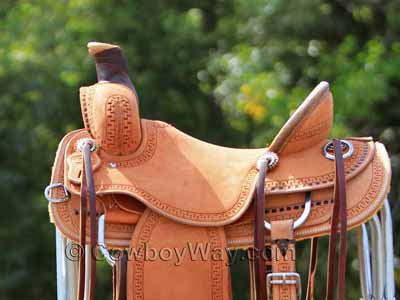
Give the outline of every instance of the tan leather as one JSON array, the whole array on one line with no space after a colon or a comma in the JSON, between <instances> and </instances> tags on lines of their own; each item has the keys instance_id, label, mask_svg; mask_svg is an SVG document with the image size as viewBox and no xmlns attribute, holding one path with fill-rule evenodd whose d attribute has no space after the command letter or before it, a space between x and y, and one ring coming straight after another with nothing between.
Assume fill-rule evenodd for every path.
<instances>
[{"instance_id":1,"label":"tan leather","mask_svg":"<svg viewBox=\"0 0 400 300\"><path fill-rule=\"evenodd\" d=\"M295 248L294 244L293 223L292 219L285 220L273 221L271 223L271 242L272 274L277 273L295 273L296 271L295 265L296 259ZM272 284L272 300L298 300L297 295L297 289L296 284L287 284ZM280 245L281 241L285 242L286 249L282 250ZM287 276L286 280L295 280L294 276ZM278 277L273 279L282 280L282 277Z\"/></svg>"},{"instance_id":2,"label":"tan leather","mask_svg":"<svg viewBox=\"0 0 400 300\"><path fill-rule=\"evenodd\" d=\"M231 299L230 280L227 259L225 234L222 227L195 227L175 222L147 209L141 218L133 235L130 247L130 253L128 263L127 299L136 300L182 299L202 300L206 299L225 300Z\"/></svg>"},{"instance_id":3,"label":"tan leather","mask_svg":"<svg viewBox=\"0 0 400 300\"><path fill-rule=\"evenodd\" d=\"M107 154L118 156L124 156L134 153L138 148L141 142L141 129L137 98L135 93L124 85L112 83L99 83L90 87L84 87L80 88L81 107L84 123L87 130L96 141L96 146Z\"/></svg>"},{"instance_id":4,"label":"tan leather","mask_svg":"<svg viewBox=\"0 0 400 300\"><path fill-rule=\"evenodd\" d=\"M358 157L358 159L349 158L344 160L347 174L358 165L364 165L363 170L347 182L348 220L348 226L351 228L355 227L369 219L381 206L389 190L390 176L390 165L387 153L383 145L379 143L353 141L356 147L354 157ZM106 229L106 240L108 245L116 247L128 247L134 228L134 224L143 210L139 202L126 195L113 196L102 194L98 199L98 213L108 212L114 215L123 214L125 219L131 219L125 215L132 212L132 222L124 224L107 222ZM329 220L331 211L333 188L314 190L311 195L313 203L311 214L305 224L295 232L295 238L299 240L329 234L330 224ZM75 241L79 241L79 222L78 218L79 198L73 194L69 202L51 204L49 208L51 217L63 234ZM266 219L272 220L296 218L301 215L304 202L304 193L300 193L271 195L266 202ZM225 227L229 248L250 247L253 242L253 209L249 209L235 222ZM76 131L66 136L60 144L53 170L52 182L64 182L64 168L65 146L73 135L79 135L83 131ZM306 177L299 181L306 182L310 181L319 182L334 175L332 171L322 177ZM60 197L62 190L53 190L53 197ZM280 185L285 186L284 182L291 184L294 180L282 180ZM314 149L316 155L322 156L321 149ZM284 165L282 156L278 169ZM310 164L300 162L300 165L309 166ZM324 162L325 158L318 163ZM273 174L276 170L268 173ZM366 157L363 153L368 153ZM113 220L119 219L114 217Z\"/></svg>"},{"instance_id":5,"label":"tan leather","mask_svg":"<svg viewBox=\"0 0 400 300\"><path fill-rule=\"evenodd\" d=\"M293 220L299 217L303 210L305 192L311 191L312 203L311 213L306 222L293 233L293 239L298 240L329 234L335 179L334 162L325 157L322 150L328 139L333 117L333 100L327 83L320 83L288 120L267 149L233 149L210 144L194 138L163 122L140 119L137 96L124 72L123 84L116 83L119 74L105 73L104 77L110 76L113 80L104 80L91 86L81 88L80 97L85 128L68 133L60 143L53 168L51 183L63 183L70 193L70 199L65 202L49 204L51 220L65 236L74 241L79 241L79 198L83 172L81 154L77 149L77 143L84 138L94 138L97 148L91 155L96 193L96 213L106 215L105 237L107 246L117 248L137 246L146 238L155 247L162 247L164 242L173 247L181 246L184 240L208 242L217 237L219 246L231 248L248 248L254 245L254 209L252 201L258 174L256 164L259 157L268 150L278 153L279 165L268 173L265 182L265 218L272 223L281 220ZM184 268L173 268L163 262L152 263L140 260L128 263L128 299L160 299L162 291L153 287L159 282L170 284L171 290L164 296L175 299L186 299L191 288L190 298L209 299L214 294L216 299L230 299L228 269L219 265L191 262L185 262ZM367 138L347 138L354 145L354 153L344 161L347 196L347 224L350 229L368 220L381 207L388 192L391 173L389 159L384 146ZM62 196L62 190L53 189L50 195L55 198ZM186 284L179 288L170 281L175 275L174 283L182 281ZM150 232L143 231L151 223L155 230ZM113 44L109 51L116 49L115 53L122 52ZM160 267L168 269L168 273L158 272ZM266 235L266 244L271 244L270 236ZM205 285L194 285L192 279ZM214 280L210 273L219 278ZM92 51L94 56L100 54ZM191 271L193 267L200 270Z\"/></svg>"},{"instance_id":6,"label":"tan leather","mask_svg":"<svg viewBox=\"0 0 400 300\"><path fill-rule=\"evenodd\" d=\"M326 82L321 82L308 96L300 106L295 111L276 136L269 147L269 150L276 153L285 154L296 152L301 152L310 148L312 148L319 142L326 140L331 130L333 119L333 103L332 96L329 91L329 84Z\"/></svg>"},{"instance_id":7,"label":"tan leather","mask_svg":"<svg viewBox=\"0 0 400 300\"><path fill-rule=\"evenodd\" d=\"M257 176L255 162L266 149L231 149L205 143L184 134L166 123L155 121L142 120L142 142L136 152L130 155L111 155L100 146L93 156L95 168L94 172L97 195L102 196L108 194L123 194L133 197L160 214L180 222L196 225L220 226L238 221L233 225L227 227L228 245L234 247L252 244L252 234L243 234L252 221L251 210L246 210L250 204ZM301 229L296 232L296 238L327 234L331 203L320 205L326 201L330 202L334 180L333 162L325 158L322 153L322 148L326 142L325 138L311 147L299 152L281 153L279 167L268 173L266 184L266 195L272 195L267 202L267 217L272 220L296 216L300 215L304 197L303 192L313 190L312 197L315 204L312 215ZM381 206L389 188L390 170L387 154L383 146L368 139L352 139L355 151L351 157L345 160L346 177L349 191L353 197L349 196L349 226L353 227L365 221ZM76 241L72 222L74 217L73 205L75 196L79 194L79 186L81 170L81 155L76 149L76 144L80 139L91 136L90 131L80 130L67 135L60 144L55 163L52 182L64 182L73 195L72 201L51 206L51 211L55 221L65 235ZM313 111L308 111L307 120L311 127L308 132L301 127L302 136L315 142L315 136L320 136L318 129L327 126L313 126ZM332 98L329 91L324 91L323 100L311 97L322 106L331 107ZM119 196L112 199L101 199L102 206L107 205L120 210ZM125 92L126 88L115 84L99 84L102 91L106 86L119 92ZM112 245L129 245L129 240L110 241ZM291 143L299 144L308 144L291 136ZM109 167L111 163L116 163L116 168ZM129 237L132 232L127 232L123 235Z\"/></svg>"}]
</instances>

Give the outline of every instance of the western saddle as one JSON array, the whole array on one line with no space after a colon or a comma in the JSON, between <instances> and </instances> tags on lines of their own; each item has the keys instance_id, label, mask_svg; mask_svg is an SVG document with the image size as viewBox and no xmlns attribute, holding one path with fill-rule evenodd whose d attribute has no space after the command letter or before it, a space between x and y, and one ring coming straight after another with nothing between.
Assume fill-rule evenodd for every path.
<instances>
[{"instance_id":1,"label":"western saddle","mask_svg":"<svg viewBox=\"0 0 400 300\"><path fill-rule=\"evenodd\" d=\"M114 45L99 43L88 43L89 53L95 59L98 78L97 84L80 88L80 101L85 128L68 133L60 142L52 171L51 183L44 192L49 202L50 218L62 235L80 246L78 299L93 299L95 289L96 249L101 251L114 269L114 299L158 299L227 300L231 298L228 249L249 249L252 299L299 299L301 291L300 277L295 268L295 241L312 238L312 248L307 298L312 300L316 265L317 240L319 236L330 235L326 299L345 299L346 232L368 221L383 205L389 191L391 172L389 158L383 145L368 138L328 139L333 120L333 101L328 83L322 81L302 103L267 147L258 149L239 149L223 147L207 143L185 134L167 123L140 118L137 93L127 74L127 65L121 49ZM118 257L111 255L107 249L120 249ZM338 259L336 263L337 236L340 242Z\"/></svg>"}]
</instances>

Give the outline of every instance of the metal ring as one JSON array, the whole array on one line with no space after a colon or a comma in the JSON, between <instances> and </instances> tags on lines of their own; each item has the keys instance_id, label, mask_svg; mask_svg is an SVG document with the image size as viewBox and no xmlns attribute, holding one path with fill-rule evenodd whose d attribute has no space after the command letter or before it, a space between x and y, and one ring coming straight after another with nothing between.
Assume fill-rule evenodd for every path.
<instances>
[{"instance_id":1,"label":"metal ring","mask_svg":"<svg viewBox=\"0 0 400 300\"><path fill-rule=\"evenodd\" d=\"M111 255L107 248L105 244L105 216L104 214L99 217L98 222L98 246L101 252L108 264L112 267L114 267L116 262L115 258Z\"/></svg>"},{"instance_id":2,"label":"metal ring","mask_svg":"<svg viewBox=\"0 0 400 300\"><path fill-rule=\"evenodd\" d=\"M311 210L311 192L306 192L305 199L304 210L302 214L298 219L294 221L293 225L293 229L295 229L301 226L307 219L310 214ZM271 230L271 225L268 221L264 220L264 225L265 229L270 230Z\"/></svg>"},{"instance_id":3,"label":"metal ring","mask_svg":"<svg viewBox=\"0 0 400 300\"><path fill-rule=\"evenodd\" d=\"M88 144L90 145L90 151L93 152L96 150L96 145L94 140L89 138L82 138L84 139L80 139L77 144L77 149L81 152L83 152L83 149L87 143Z\"/></svg>"},{"instance_id":4,"label":"metal ring","mask_svg":"<svg viewBox=\"0 0 400 300\"><path fill-rule=\"evenodd\" d=\"M341 144L345 144L348 148L348 151L345 153L341 155L343 155L343 159L345 159L349 157L353 154L354 150L353 144L350 142L346 140L340 140ZM334 160L335 160L335 156L331 154L327 151L331 144L332 146L332 141L330 141L324 145L323 149L324 155L327 159Z\"/></svg>"},{"instance_id":5,"label":"metal ring","mask_svg":"<svg viewBox=\"0 0 400 300\"><path fill-rule=\"evenodd\" d=\"M52 203L59 203L64 202L68 200L70 196L68 191L66 187L63 183L54 183L47 186L44 191L44 195L47 200ZM55 198L51 197L51 193L52 189L59 188L61 187L63 189L64 195L63 197L59 198Z\"/></svg>"}]
</instances>

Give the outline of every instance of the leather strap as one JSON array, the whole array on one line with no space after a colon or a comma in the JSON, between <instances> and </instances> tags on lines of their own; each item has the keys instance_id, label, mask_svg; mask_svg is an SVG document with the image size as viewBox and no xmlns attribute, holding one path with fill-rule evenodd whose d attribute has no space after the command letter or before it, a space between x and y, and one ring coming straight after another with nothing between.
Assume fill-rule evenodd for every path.
<instances>
[{"instance_id":1,"label":"leather strap","mask_svg":"<svg viewBox=\"0 0 400 300\"><path fill-rule=\"evenodd\" d=\"M80 249L79 264L78 292L77 299L84 299L85 283L85 275L86 271L85 256L86 235L87 203L87 196L88 198L87 192L86 175L85 168L82 168L83 171L80 195L80 226L79 224L80 232L80 240L79 245Z\"/></svg>"},{"instance_id":2,"label":"leather strap","mask_svg":"<svg viewBox=\"0 0 400 300\"><path fill-rule=\"evenodd\" d=\"M247 251L247 253L249 260L249 268L250 286L250 300L256 300L255 287L255 280L254 275L255 277L254 270L254 263L251 255L254 253L254 249L253 248L249 248Z\"/></svg>"},{"instance_id":3,"label":"leather strap","mask_svg":"<svg viewBox=\"0 0 400 300\"><path fill-rule=\"evenodd\" d=\"M295 242L293 232L293 220L287 220L271 221L271 241L272 275L279 273L296 273L295 262L296 258L295 251ZM272 297L270 296L273 300L298 300L297 295L297 282L295 276L274 276L271 283L272 287ZM283 280L292 281L292 283L274 283L275 279L276 281Z\"/></svg>"},{"instance_id":4,"label":"leather strap","mask_svg":"<svg viewBox=\"0 0 400 300\"><path fill-rule=\"evenodd\" d=\"M125 251L121 251L117 261L113 268L113 300L126 300L127 298L127 289L126 285L127 277L127 252Z\"/></svg>"},{"instance_id":5,"label":"leather strap","mask_svg":"<svg viewBox=\"0 0 400 300\"><path fill-rule=\"evenodd\" d=\"M266 269L264 257L265 247L265 234L264 221L265 213L264 192L265 180L267 168L266 162L259 164L259 177L256 191L255 200L255 219L254 246L254 270L255 294L255 299L260 300L265 300L267 295L266 288Z\"/></svg>"},{"instance_id":6,"label":"leather strap","mask_svg":"<svg viewBox=\"0 0 400 300\"><path fill-rule=\"evenodd\" d=\"M346 243L347 229L347 217L346 198L345 177L344 166L341 143L339 139L334 139L333 143L335 154L335 173L334 202L332 216L329 244L328 260L327 281L326 300L332 300L334 295L334 280L336 265L336 244L338 227L340 218L340 238L339 257L338 280L337 299L341 300L345 299L344 291L345 287L346 257L347 247Z\"/></svg>"},{"instance_id":7,"label":"leather strap","mask_svg":"<svg viewBox=\"0 0 400 300\"><path fill-rule=\"evenodd\" d=\"M81 251L85 254L80 257L79 268L78 299L83 300L85 296L85 274L87 270L85 263L85 259L87 255L90 255L90 260L91 264L90 266L89 291L87 291L88 295L87 299L94 300L96 267L96 260L97 232L96 207L96 198L92 168L90 156L91 150L91 146L89 143L85 143L82 148L83 161L81 190L80 195L81 195L80 210L80 245ZM90 253L87 253L85 248L86 244L86 234L87 212L87 203L89 199L90 235Z\"/></svg>"},{"instance_id":8,"label":"leather strap","mask_svg":"<svg viewBox=\"0 0 400 300\"><path fill-rule=\"evenodd\" d=\"M306 300L313 300L314 298L314 290L316 271L317 267L318 255L318 237L315 237L311 239L311 249L310 258L309 271L308 278L307 291Z\"/></svg>"}]
</instances>

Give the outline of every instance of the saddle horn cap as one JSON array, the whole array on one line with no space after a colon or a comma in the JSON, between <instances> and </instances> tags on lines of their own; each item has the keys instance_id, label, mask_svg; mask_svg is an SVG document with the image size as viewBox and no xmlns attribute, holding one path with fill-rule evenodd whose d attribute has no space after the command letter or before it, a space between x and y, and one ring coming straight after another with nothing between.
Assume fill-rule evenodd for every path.
<instances>
[{"instance_id":1,"label":"saddle horn cap","mask_svg":"<svg viewBox=\"0 0 400 300\"><path fill-rule=\"evenodd\" d=\"M98 53L103 51L115 48L120 48L118 47L120 46L111 44L98 42L88 42L87 45L88 50L90 55L94 56Z\"/></svg>"}]
</instances>

